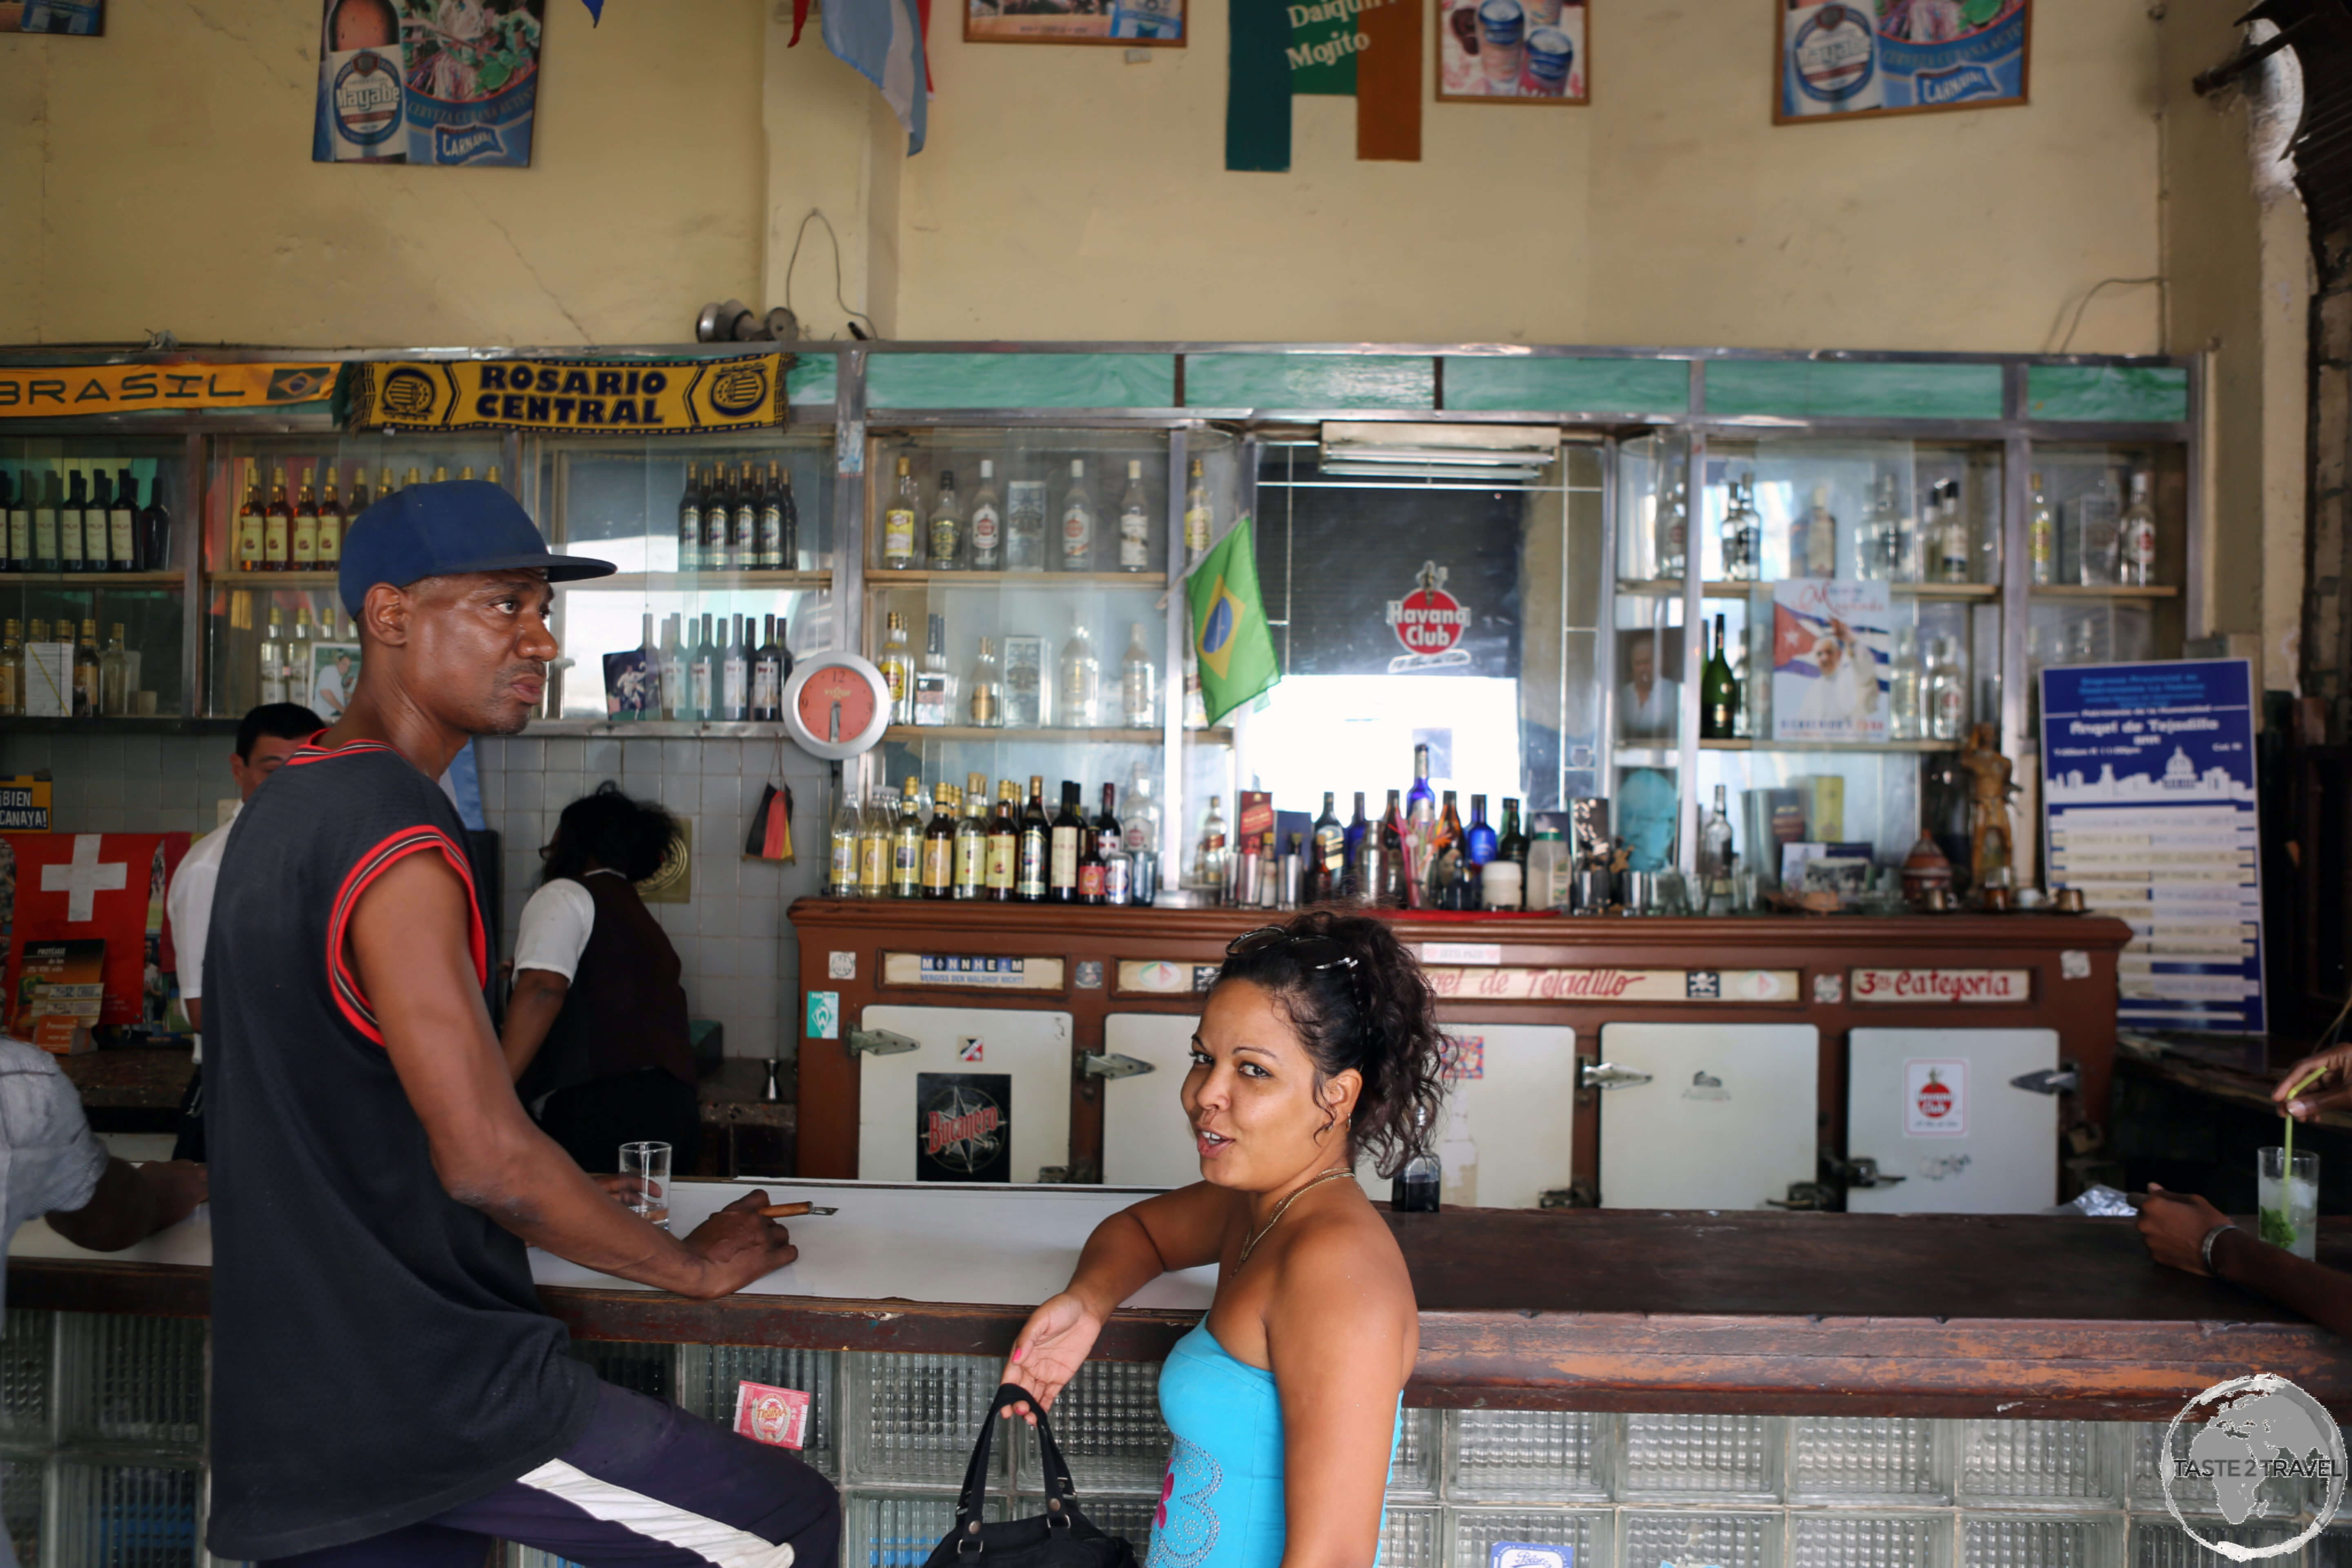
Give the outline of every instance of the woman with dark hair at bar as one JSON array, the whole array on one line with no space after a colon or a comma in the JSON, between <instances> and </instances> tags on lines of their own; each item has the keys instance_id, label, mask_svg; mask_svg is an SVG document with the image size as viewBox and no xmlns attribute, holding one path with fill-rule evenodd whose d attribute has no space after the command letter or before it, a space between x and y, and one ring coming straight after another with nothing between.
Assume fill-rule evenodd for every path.
<instances>
[{"instance_id":1,"label":"woman with dark hair at bar","mask_svg":"<svg viewBox=\"0 0 2352 1568\"><path fill-rule=\"evenodd\" d=\"M613 1172L623 1142L670 1142L677 1171L690 1171L699 1141L698 1106L679 958L635 888L660 868L677 837L677 820L657 804L632 799L609 782L565 806L548 846L542 884L522 909L502 1046L520 1095L546 1132L587 1172Z\"/></svg>"},{"instance_id":2,"label":"woman with dark hair at bar","mask_svg":"<svg viewBox=\"0 0 2352 1568\"><path fill-rule=\"evenodd\" d=\"M1379 920L1318 911L1236 938L1206 998L1181 1092L1204 1180L1114 1214L1090 1236L1067 1289L1040 1305L1021 1331L1003 1375L1047 1407L1076 1372L1112 1310L1160 1273L1215 1263L1220 1276L1210 1312L1171 1352L1158 1384L1162 1413L1175 1438L1151 1540L1150 1568L1365 1568L1378 1554L1384 1491L1418 1344L1416 1300L1399 1246L1352 1176L1360 1152L1391 1171L1420 1150L1440 1098L1441 1045L1431 992L1416 963Z\"/></svg>"}]
</instances>

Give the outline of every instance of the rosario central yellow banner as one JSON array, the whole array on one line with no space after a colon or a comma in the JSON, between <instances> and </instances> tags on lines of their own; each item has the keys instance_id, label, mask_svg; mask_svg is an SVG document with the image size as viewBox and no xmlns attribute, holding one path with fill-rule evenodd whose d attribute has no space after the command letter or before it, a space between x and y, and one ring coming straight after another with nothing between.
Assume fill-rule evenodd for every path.
<instances>
[{"instance_id":1,"label":"rosario central yellow banner","mask_svg":"<svg viewBox=\"0 0 2352 1568\"><path fill-rule=\"evenodd\" d=\"M350 425L354 427L441 431L491 428L618 435L696 434L783 424L788 407L783 378L787 356L773 353L730 358L628 362L552 361L370 362L350 367Z\"/></svg>"},{"instance_id":2,"label":"rosario central yellow banner","mask_svg":"<svg viewBox=\"0 0 2352 1568\"><path fill-rule=\"evenodd\" d=\"M331 363L308 364L241 363L215 364L0 367L0 417L79 416L98 414L234 407L276 407L323 400L331 393L337 367Z\"/></svg>"}]
</instances>

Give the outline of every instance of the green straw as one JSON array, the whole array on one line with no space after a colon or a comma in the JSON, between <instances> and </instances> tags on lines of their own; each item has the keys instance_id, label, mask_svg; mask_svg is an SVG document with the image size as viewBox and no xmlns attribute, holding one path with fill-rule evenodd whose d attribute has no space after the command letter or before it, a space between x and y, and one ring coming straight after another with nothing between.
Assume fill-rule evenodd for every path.
<instances>
[{"instance_id":1,"label":"green straw","mask_svg":"<svg viewBox=\"0 0 2352 1568\"><path fill-rule=\"evenodd\" d=\"M2263 1240L2283 1247L2292 1247L2296 1239L2295 1232L2285 1217L2292 1212L2293 1142L2295 1120L2291 1112L2283 1113L2284 1130L2283 1164L2279 1205L2277 1211L2263 1210L2259 1216L2259 1230ZM2289 1102L2327 1072L2329 1068L2315 1068L2290 1089Z\"/></svg>"}]
</instances>

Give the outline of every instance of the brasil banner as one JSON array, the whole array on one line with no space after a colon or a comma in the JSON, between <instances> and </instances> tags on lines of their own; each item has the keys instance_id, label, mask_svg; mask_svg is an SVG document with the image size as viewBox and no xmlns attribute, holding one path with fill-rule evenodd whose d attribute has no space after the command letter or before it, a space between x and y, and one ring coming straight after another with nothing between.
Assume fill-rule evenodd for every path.
<instances>
[{"instance_id":1,"label":"brasil banner","mask_svg":"<svg viewBox=\"0 0 2352 1568\"><path fill-rule=\"evenodd\" d=\"M604 361L530 360L500 361L362 362L347 365L337 399L347 405L351 428L413 431L521 430L582 435L692 435L782 426L788 410L784 376L792 356L772 353L716 359Z\"/></svg>"},{"instance_id":2,"label":"brasil banner","mask_svg":"<svg viewBox=\"0 0 2352 1568\"><path fill-rule=\"evenodd\" d=\"M1235 708L1272 688L1281 672L1264 611L1255 560L1254 528L1245 514L1189 574L1186 589L1193 647L1208 721L1215 725Z\"/></svg>"},{"instance_id":3,"label":"brasil banner","mask_svg":"<svg viewBox=\"0 0 2352 1568\"><path fill-rule=\"evenodd\" d=\"M324 400L332 391L337 367L331 363L206 363L0 367L0 417L50 417L216 408L277 408Z\"/></svg>"}]
</instances>

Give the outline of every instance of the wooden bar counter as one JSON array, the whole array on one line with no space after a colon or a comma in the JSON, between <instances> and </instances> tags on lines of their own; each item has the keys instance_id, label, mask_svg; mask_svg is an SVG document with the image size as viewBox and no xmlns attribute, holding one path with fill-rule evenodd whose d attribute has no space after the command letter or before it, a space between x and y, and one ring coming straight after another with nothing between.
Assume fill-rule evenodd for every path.
<instances>
[{"instance_id":1,"label":"wooden bar counter","mask_svg":"<svg viewBox=\"0 0 2352 1568\"><path fill-rule=\"evenodd\" d=\"M1406 1402L1418 1406L1937 1417L2168 1419L2191 1394L2257 1370L2288 1376L2341 1415L2352 1415L2352 1344L2218 1282L2154 1268L2128 1221L2035 1216L1883 1216L1826 1214L1474 1210L1390 1217L1411 1266L1423 1313L1420 1363ZM768 1184L771 1194L838 1205L840 1215L792 1222L803 1258L739 1296L702 1304L624 1284L533 1253L545 1306L585 1340L1002 1356L1031 1305L1061 1286L1087 1231L1137 1194L1099 1189L924 1187L802 1182ZM122 1256L82 1254L37 1222L20 1232L8 1264L11 1307L187 1318L207 1311L209 1220L203 1215ZM1113 1320L1096 1353L1109 1360L1158 1360L1204 1309L1213 1282L1199 1270L1161 1279ZM675 1215L681 1229L746 1187L679 1183ZM2324 1233L2322 1260L2352 1266L2352 1234Z\"/></svg>"}]
</instances>

